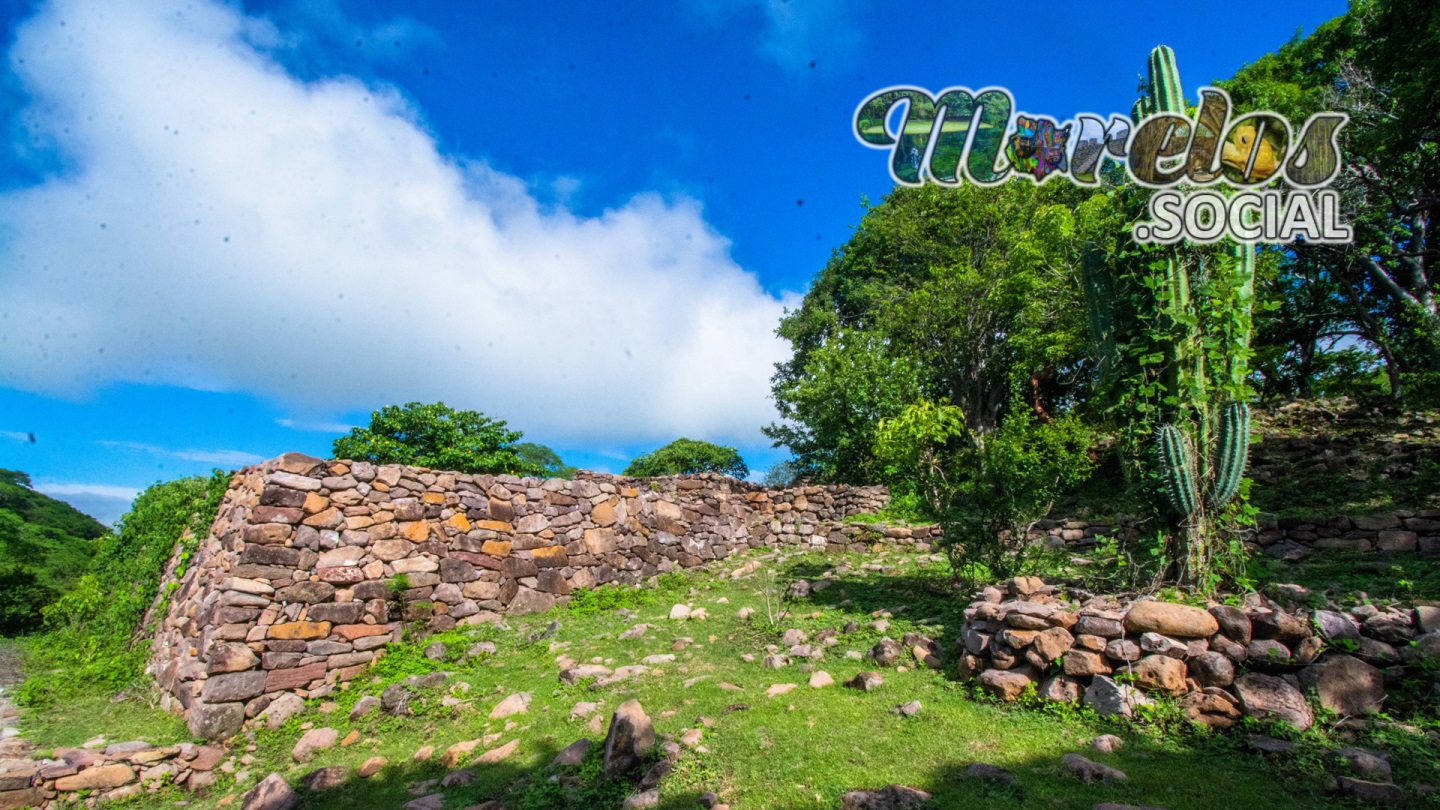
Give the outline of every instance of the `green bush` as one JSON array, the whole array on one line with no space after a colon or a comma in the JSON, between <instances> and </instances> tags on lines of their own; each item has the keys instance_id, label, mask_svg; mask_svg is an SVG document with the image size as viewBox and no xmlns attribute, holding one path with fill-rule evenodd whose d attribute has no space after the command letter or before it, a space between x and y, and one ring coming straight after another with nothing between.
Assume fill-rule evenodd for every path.
<instances>
[{"instance_id":1,"label":"green bush","mask_svg":"<svg viewBox=\"0 0 1440 810\"><path fill-rule=\"evenodd\" d=\"M680 438L662 447L634 459L622 473L627 476L644 477L715 472L741 479L749 475L749 470L735 448L721 446L702 441Z\"/></svg>"},{"instance_id":2,"label":"green bush","mask_svg":"<svg viewBox=\"0 0 1440 810\"><path fill-rule=\"evenodd\" d=\"M689 579L683 572L671 572L657 576L655 587L649 588L610 584L573 592L565 610L578 615L588 615L607 612L622 608L632 609L676 598L687 590Z\"/></svg>"},{"instance_id":3,"label":"green bush","mask_svg":"<svg viewBox=\"0 0 1440 810\"><path fill-rule=\"evenodd\" d=\"M449 408L442 403L425 404L414 402L399 406L386 406L372 413L370 427L357 427L333 443L334 457L384 464L404 464L457 472L487 474L543 475L542 469L522 458L515 443L522 437L522 432L507 430L505 421L492 419L479 412Z\"/></svg>"},{"instance_id":4,"label":"green bush","mask_svg":"<svg viewBox=\"0 0 1440 810\"><path fill-rule=\"evenodd\" d=\"M119 523L119 532L101 540L92 571L79 579L75 586L43 611L45 632L28 641L24 650L27 671L33 673L16 694L23 705L42 706L89 689L117 691L138 682L148 657L150 627L144 626L145 612L155 603L166 564L188 528L187 544L181 548L178 575L182 575L197 544L207 533L230 481L230 474L216 470L211 476L156 483L140 494ZM163 601L151 622L159 622L168 603Z\"/></svg>"},{"instance_id":5,"label":"green bush","mask_svg":"<svg viewBox=\"0 0 1440 810\"><path fill-rule=\"evenodd\" d=\"M1091 432L1072 414L1041 423L1028 408L1017 407L1007 416L998 430L977 440L975 448L964 456L950 478L948 508L941 522L944 535L943 545L958 577L972 584L987 578L1005 578L1025 572L1037 549L1027 543L1028 528L1046 515L1059 495L1084 480L1094 465L1089 456Z\"/></svg>"},{"instance_id":6,"label":"green bush","mask_svg":"<svg viewBox=\"0 0 1440 810\"><path fill-rule=\"evenodd\" d=\"M39 573L26 566L8 564L0 566L0 635L18 635L38 628L42 621L42 609L56 597L55 591L43 584Z\"/></svg>"}]
</instances>

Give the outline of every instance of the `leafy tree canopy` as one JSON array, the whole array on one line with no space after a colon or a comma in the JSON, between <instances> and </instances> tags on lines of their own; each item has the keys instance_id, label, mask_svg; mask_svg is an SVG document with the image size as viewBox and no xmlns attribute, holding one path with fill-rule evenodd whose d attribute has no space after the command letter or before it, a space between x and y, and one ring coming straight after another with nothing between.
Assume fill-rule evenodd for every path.
<instances>
[{"instance_id":1,"label":"leafy tree canopy","mask_svg":"<svg viewBox=\"0 0 1440 810\"><path fill-rule=\"evenodd\" d=\"M336 457L368 461L380 464L404 464L458 472L492 474L541 475L542 469L529 463L518 454L515 444L522 436L522 432L507 430L505 421L492 419L476 411L452 409L439 402L430 404L413 402L400 406L390 405L372 413L370 427L358 427L334 442L333 452Z\"/></svg>"},{"instance_id":2,"label":"leafy tree canopy","mask_svg":"<svg viewBox=\"0 0 1440 810\"><path fill-rule=\"evenodd\" d=\"M1268 299L1284 319L1261 324L1261 343L1275 346L1274 361L1261 364L1267 394L1279 381L1282 393L1307 394L1333 368L1341 381L1359 368L1351 350L1330 351L1345 337L1360 337L1384 362L1390 396L1400 399L1410 381L1431 397L1440 390L1440 308L1431 280L1440 252L1430 232L1440 201L1440 64L1440 5L1428 0L1353 0L1349 11L1247 65L1222 84L1242 111L1261 108L1279 112L1298 126L1311 113L1328 109L1347 112L1351 121L1340 133L1342 168L1332 187L1341 194L1341 208L1355 232L1355 245L1291 245Z\"/></svg>"},{"instance_id":3,"label":"leafy tree canopy","mask_svg":"<svg viewBox=\"0 0 1440 810\"><path fill-rule=\"evenodd\" d=\"M0 634L11 635L37 629L41 623L42 610L89 568L99 539L109 534L103 525L67 504L31 489L29 476L23 472L0 469Z\"/></svg>"},{"instance_id":4,"label":"leafy tree canopy","mask_svg":"<svg viewBox=\"0 0 1440 810\"><path fill-rule=\"evenodd\" d=\"M1030 407L1045 415L1082 397L1087 376L1086 329L1079 277L1080 248L1099 231L1117 231L1120 224L1107 194L1064 183L1035 184L1021 179L990 188L899 187L866 212L855 233L814 280L799 309L786 315L777 332L793 344L793 356L778 366L771 386L784 421L767 427L766 434L793 453L798 471L817 480L870 483L880 474L873 451L876 425L917 400L949 401L963 413L967 429L983 433L995 430L1015 384L1023 384Z\"/></svg>"},{"instance_id":5,"label":"leafy tree canopy","mask_svg":"<svg viewBox=\"0 0 1440 810\"><path fill-rule=\"evenodd\" d=\"M714 472L742 479L749 475L749 469L735 448L722 446L703 441L681 438L635 459L623 471L625 476L646 477Z\"/></svg>"},{"instance_id":6,"label":"leafy tree canopy","mask_svg":"<svg viewBox=\"0 0 1440 810\"><path fill-rule=\"evenodd\" d=\"M521 442L513 445L512 448L524 463L540 471L541 476L547 478L571 478L576 470L575 467L567 465L555 451L547 446L531 442Z\"/></svg>"}]
</instances>

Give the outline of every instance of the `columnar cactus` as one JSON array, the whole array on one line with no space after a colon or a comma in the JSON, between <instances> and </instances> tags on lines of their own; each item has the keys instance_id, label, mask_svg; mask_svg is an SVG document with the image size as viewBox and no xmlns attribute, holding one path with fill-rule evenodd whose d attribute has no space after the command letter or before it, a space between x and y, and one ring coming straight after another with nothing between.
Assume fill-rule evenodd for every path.
<instances>
[{"instance_id":1,"label":"columnar cactus","mask_svg":"<svg viewBox=\"0 0 1440 810\"><path fill-rule=\"evenodd\" d=\"M1207 246L1181 244L1170 246L1126 246L1109 256L1098 250L1087 251L1083 268L1092 339L1102 385L1125 383L1135 398L1127 412L1154 442L1153 465L1164 494L1163 501L1175 520L1175 577L1194 583L1206 572L1211 520L1235 497L1244 473L1249 444L1249 410L1245 402L1256 254L1253 245ZM1146 91L1133 110L1137 119L1160 113L1187 114L1173 52L1161 45L1150 53ZM1118 373L1126 358L1138 361L1129 374Z\"/></svg>"},{"instance_id":2,"label":"columnar cactus","mask_svg":"<svg viewBox=\"0 0 1440 810\"><path fill-rule=\"evenodd\" d=\"M1185 104L1173 50L1167 46L1161 45L1153 49L1148 59L1147 72L1147 92L1138 99L1132 109L1132 117L1137 123L1142 119L1158 113L1185 114Z\"/></svg>"}]
</instances>

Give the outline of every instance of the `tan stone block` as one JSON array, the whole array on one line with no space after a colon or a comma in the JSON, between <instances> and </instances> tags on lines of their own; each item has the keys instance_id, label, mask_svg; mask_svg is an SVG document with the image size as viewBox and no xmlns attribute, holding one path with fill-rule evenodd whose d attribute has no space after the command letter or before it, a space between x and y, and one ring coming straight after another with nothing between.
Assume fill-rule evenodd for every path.
<instances>
[{"instance_id":1,"label":"tan stone block","mask_svg":"<svg viewBox=\"0 0 1440 810\"><path fill-rule=\"evenodd\" d=\"M60 778L55 782L55 789L64 792L70 792L82 790L95 790L115 788L133 781L136 776L130 767L122 764L93 767L74 775Z\"/></svg>"},{"instance_id":2,"label":"tan stone block","mask_svg":"<svg viewBox=\"0 0 1440 810\"><path fill-rule=\"evenodd\" d=\"M481 600L498 599L501 591L500 583L479 581L466 582L462 588L462 593L466 598Z\"/></svg>"},{"instance_id":3,"label":"tan stone block","mask_svg":"<svg viewBox=\"0 0 1440 810\"><path fill-rule=\"evenodd\" d=\"M335 633L346 640L352 641L359 638L387 634L391 631L387 625L352 624L354 625L341 625L334 628Z\"/></svg>"},{"instance_id":4,"label":"tan stone block","mask_svg":"<svg viewBox=\"0 0 1440 810\"><path fill-rule=\"evenodd\" d=\"M470 520L462 513L457 513L446 521L446 525L450 526L461 532L468 532L471 528Z\"/></svg>"},{"instance_id":5,"label":"tan stone block","mask_svg":"<svg viewBox=\"0 0 1440 810\"><path fill-rule=\"evenodd\" d=\"M414 550L414 544L408 540L397 539L395 540L382 540L374 543L371 547L371 552L377 560L388 562L404 558ZM373 577L367 572L367 576Z\"/></svg>"},{"instance_id":6,"label":"tan stone block","mask_svg":"<svg viewBox=\"0 0 1440 810\"><path fill-rule=\"evenodd\" d=\"M589 518L598 526L609 526L615 522L615 502L611 499L603 502L593 507Z\"/></svg>"},{"instance_id":7,"label":"tan stone block","mask_svg":"<svg viewBox=\"0 0 1440 810\"><path fill-rule=\"evenodd\" d=\"M443 493L433 492L424 492L421 497L422 502L430 504L444 504L444 497Z\"/></svg>"},{"instance_id":8,"label":"tan stone block","mask_svg":"<svg viewBox=\"0 0 1440 810\"><path fill-rule=\"evenodd\" d=\"M428 521L417 521L404 526L402 533L404 537L416 543L423 542L429 538L431 530Z\"/></svg>"},{"instance_id":9,"label":"tan stone block","mask_svg":"<svg viewBox=\"0 0 1440 810\"><path fill-rule=\"evenodd\" d=\"M483 553L498 557L505 557L511 552L511 541L488 540L482 545L481 552Z\"/></svg>"},{"instance_id":10,"label":"tan stone block","mask_svg":"<svg viewBox=\"0 0 1440 810\"><path fill-rule=\"evenodd\" d=\"M514 533L514 528L509 522L494 520L482 520L475 523L475 527L498 532Z\"/></svg>"},{"instance_id":11,"label":"tan stone block","mask_svg":"<svg viewBox=\"0 0 1440 810\"><path fill-rule=\"evenodd\" d=\"M563 547L557 546L538 548L532 551L532 557L537 567L562 567L568 563L568 556Z\"/></svg>"},{"instance_id":12,"label":"tan stone block","mask_svg":"<svg viewBox=\"0 0 1440 810\"><path fill-rule=\"evenodd\" d=\"M328 508L330 504L329 499L314 492L306 493L305 500L302 507L305 515L314 515Z\"/></svg>"},{"instance_id":13,"label":"tan stone block","mask_svg":"<svg viewBox=\"0 0 1440 810\"><path fill-rule=\"evenodd\" d=\"M608 529L585 529L583 535L583 542L589 554L596 555L617 551L616 539L613 531Z\"/></svg>"},{"instance_id":14,"label":"tan stone block","mask_svg":"<svg viewBox=\"0 0 1440 810\"><path fill-rule=\"evenodd\" d=\"M322 529L337 528L343 524L344 516L338 508L331 507L303 519L302 523L309 526Z\"/></svg>"},{"instance_id":15,"label":"tan stone block","mask_svg":"<svg viewBox=\"0 0 1440 810\"><path fill-rule=\"evenodd\" d=\"M271 639L289 639L308 640L323 639L330 635L332 624L328 622L317 622L299 621L270 626L267 632L267 637Z\"/></svg>"}]
</instances>

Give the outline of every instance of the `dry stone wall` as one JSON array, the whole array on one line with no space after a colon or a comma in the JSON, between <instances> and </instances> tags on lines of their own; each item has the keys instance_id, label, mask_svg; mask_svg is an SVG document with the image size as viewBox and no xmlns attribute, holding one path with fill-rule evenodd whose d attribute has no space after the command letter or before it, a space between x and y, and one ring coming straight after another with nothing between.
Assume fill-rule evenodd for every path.
<instances>
[{"instance_id":1,"label":"dry stone wall","mask_svg":"<svg viewBox=\"0 0 1440 810\"><path fill-rule=\"evenodd\" d=\"M1194 722L1227 729L1243 716L1279 719L1302 731L1316 721L1305 694L1313 692L1321 705L1343 717L1376 713L1385 705L1386 685L1408 677L1426 678L1440 660L1440 607L1422 604L1412 608L1363 604L1344 609L1297 585L1278 585L1275 599L1249 592L1241 605L1212 604L1206 608L1147 599L1123 600L1109 595L1075 599L1034 577L1020 577L984 590L966 610L957 658L960 677L977 679L982 689L1004 700L1017 700L1032 686L1040 698L1060 703L1084 703L1103 715L1131 715L1136 706L1152 703L1154 695L1173 696ZM1310 608L1318 599L1327 606Z\"/></svg>"},{"instance_id":2,"label":"dry stone wall","mask_svg":"<svg viewBox=\"0 0 1440 810\"><path fill-rule=\"evenodd\" d=\"M1253 550L1271 557L1292 562L1298 561L1317 551L1384 552L1416 552L1440 555L1440 508L1414 511L1401 511L1361 516L1335 516L1279 517L1262 514L1249 538ZM1140 532L1135 523L1122 517L1116 521L1089 521L1073 519L1048 519L1037 522L1030 534L1030 539L1056 549L1068 548L1083 551L1093 547L1100 537L1125 536L1133 540Z\"/></svg>"},{"instance_id":3,"label":"dry stone wall","mask_svg":"<svg viewBox=\"0 0 1440 810\"><path fill-rule=\"evenodd\" d=\"M932 529L872 528L843 522L848 515L879 511L889 500L884 487L814 486L776 489L711 474L639 480L581 472L574 480L542 480L454 473L289 455L238 471L208 536L200 539L187 568L178 554L171 569L176 586L157 607L165 611L150 665L170 709L186 713L193 734L210 739L233 736L248 719L291 711L302 699L320 696L367 668L408 622L421 623L435 632L565 604L572 591L610 583L637 584L660 573L702 565L752 547L792 545L836 551L870 549L877 543L929 551Z\"/></svg>"},{"instance_id":4,"label":"dry stone wall","mask_svg":"<svg viewBox=\"0 0 1440 810\"><path fill-rule=\"evenodd\" d=\"M939 536L939 527L847 524L846 516L880 511L889 499L884 487L813 486L772 489L713 474L637 480L582 472L572 481L463 474L289 455L238 471L208 535L198 540L191 559L177 553L158 609L164 611L150 667L171 709L185 713L196 736L213 739L233 735L248 719L285 712L305 698L317 697L361 673L410 622L438 631L564 605L572 591L610 583L634 585L663 572L699 566L753 547L789 546L837 551L900 547L928 553ZM1316 549L1440 550L1440 511L1365 517L1267 521L1252 540L1267 553L1293 560ZM1035 541L1083 550L1101 535L1135 531L1125 524L1058 520L1036 523Z\"/></svg>"}]
</instances>

